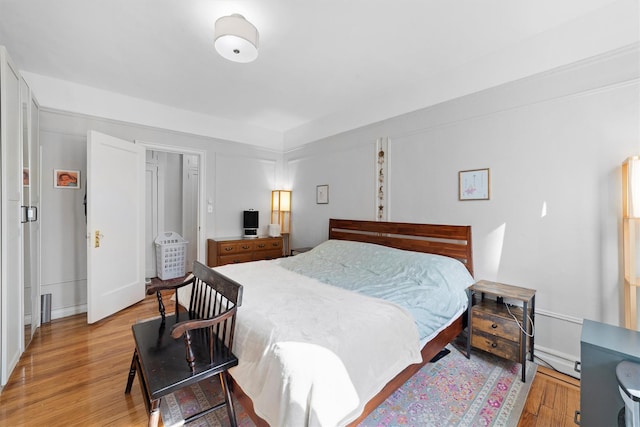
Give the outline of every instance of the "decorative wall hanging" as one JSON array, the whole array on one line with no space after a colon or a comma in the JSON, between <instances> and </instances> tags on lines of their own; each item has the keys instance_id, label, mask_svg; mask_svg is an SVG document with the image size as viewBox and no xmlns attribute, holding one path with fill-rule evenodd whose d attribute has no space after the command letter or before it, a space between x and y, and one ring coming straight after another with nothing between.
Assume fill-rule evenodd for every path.
<instances>
[{"instance_id":1,"label":"decorative wall hanging","mask_svg":"<svg viewBox=\"0 0 640 427\"><path fill-rule=\"evenodd\" d=\"M76 170L70 170L54 169L54 174L53 178L54 182L54 188L75 189L80 189L80 171Z\"/></svg>"},{"instance_id":2,"label":"decorative wall hanging","mask_svg":"<svg viewBox=\"0 0 640 427\"><path fill-rule=\"evenodd\" d=\"M388 165L388 137L382 137L377 139L376 144L376 193L376 217L378 221L384 221L388 220L387 197Z\"/></svg>"},{"instance_id":3,"label":"decorative wall hanging","mask_svg":"<svg viewBox=\"0 0 640 427\"><path fill-rule=\"evenodd\" d=\"M481 169L462 171L459 172L459 200L463 201L466 200L490 200L490 181L489 168L485 169Z\"/></svg>"},{"instance_id":4,"label":"decorative wall hanging","mask_svg":"<svg viewBox=\"0 0 640 427\"><path fill-rule=\"evenodd\" d=\"M318 185L316 189L316 203L319 204L328 204L329 202L328 196L329 190L329 186L327 185Z\"/></svg>"}]
</instances>

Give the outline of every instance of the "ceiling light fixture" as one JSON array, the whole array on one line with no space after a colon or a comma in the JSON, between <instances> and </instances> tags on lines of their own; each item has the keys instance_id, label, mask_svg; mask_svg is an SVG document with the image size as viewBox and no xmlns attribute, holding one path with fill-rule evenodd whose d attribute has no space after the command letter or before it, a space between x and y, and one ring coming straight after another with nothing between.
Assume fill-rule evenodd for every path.
<instances>
[{"instance_id":1,"label":"ceiling light fixture","mask_svg":"<svg viewBox=\"0 0 640 427\"><path fill-rule=\"evenodd\" d=\"M245 19L242 15L236 14L219 18L215 23L215 49L222 57L235 62L246 63L254 61L258 55L258 45L259 33L255 26Z\"/></svg>"}]
</instances>

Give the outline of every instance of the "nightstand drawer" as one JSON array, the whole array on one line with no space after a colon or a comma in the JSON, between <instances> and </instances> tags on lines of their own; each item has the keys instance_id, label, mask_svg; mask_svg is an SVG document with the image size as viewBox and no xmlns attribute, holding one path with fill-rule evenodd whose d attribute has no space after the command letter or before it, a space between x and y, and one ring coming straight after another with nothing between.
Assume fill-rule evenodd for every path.
<instances>
[{"instance_id":1,"label":"nightstand drawer","mask_svg":"<svg viewBox=\"0 0 640 427\"><path fill-rule=\"evenodd\" d=\"M519 343L497 336L489 334L476 330L475 330L472 336L471 342L472 346L504 358L511 360L519 360L520 356L520 347Z\"/></svg>"},{"instance_id":2,"label":"nightstand drawer","mask_svg":"<svg viewBox=\"0 0 640 427\"><path fill-rule=\"evenodd\" d=\"M472 322L474 333L477 331L482 332L488 335L498 336L516 342L516 343L520 341L521 332L519 327L513 319L499 316L478 309L475 305L472 310Z\"/></svg>"}]
</instances>

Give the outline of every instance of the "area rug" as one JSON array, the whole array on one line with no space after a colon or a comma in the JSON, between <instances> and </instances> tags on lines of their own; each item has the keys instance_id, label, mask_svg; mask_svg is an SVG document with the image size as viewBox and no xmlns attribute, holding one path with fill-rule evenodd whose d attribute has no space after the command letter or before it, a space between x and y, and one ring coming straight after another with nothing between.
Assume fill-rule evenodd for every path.
<instances>
[{"instance_id":1,"label":"area rug","mask_svg":"<svg viewBox=\"0 0 640 427\"><path fill-rule=\"evenodd\" d=\"M361 423L362 427L412 426L429 427L457 426L462 427L488 426L497 427L516 427L537 367L534 363L527 363L526 383L521 382L521 365L496 357L484 352L473 350L470 361L450 344L451 353L434 363L428 363ZM175 393L161 400L162 418L165 426L181 426L185 418L222 399L217 381L213 379ZM229 425L226 410L220 409L188 424L189 427L216 427ZM239 427L255 426L240 404L236 401L236 413Z\"/></svg>"}]
</instances>

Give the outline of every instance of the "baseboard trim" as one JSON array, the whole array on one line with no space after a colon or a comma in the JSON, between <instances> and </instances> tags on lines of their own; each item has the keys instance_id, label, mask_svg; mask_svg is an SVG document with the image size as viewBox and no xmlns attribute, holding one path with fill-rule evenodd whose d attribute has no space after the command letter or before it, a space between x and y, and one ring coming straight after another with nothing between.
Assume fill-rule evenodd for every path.
<instances>
[{"instance_id":1,"label":"baseboard trim","mask_svg":"<svg viewBox=\"0 0 640 427\"><path fill-rule=\"evenodd\" d=\"M534 362L542 366L546 366L557 371L575 378L580 378L580 373L575 370L575 363L580 359L576 356L567 354L548 348L536 345L535 344L534 353L535 357Z\"/></svg>"},{"instance_id":2,"label":"baseboard trim","mask_svg":"<svg viewBox=\"0 0 640 427\"><path fill-rule=\"evenodd\" d=\"M87 312L87 308L86 304L52 310L51 317L52 320L56 319L75 315L85 313Z\"/></svg>"},{"instance_id":3,"label":"baseboard trim","mask_svg":"<svg viewBox=\"0 0 640 427\"><path fill-rule=\"evenodd\" d=\"M576 317L560 313L553 312L551 311L536 307L535 314L538 315L556 319L561 320L580 325L583 323L583 319Z\"/></svg>"}]
</instances>

